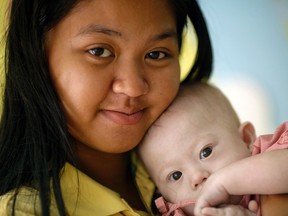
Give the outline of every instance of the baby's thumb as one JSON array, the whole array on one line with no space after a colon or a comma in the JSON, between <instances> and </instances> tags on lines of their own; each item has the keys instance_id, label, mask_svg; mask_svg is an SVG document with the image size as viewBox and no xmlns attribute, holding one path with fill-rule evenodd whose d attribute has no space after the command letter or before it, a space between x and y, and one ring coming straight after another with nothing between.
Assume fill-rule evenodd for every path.
<instances>
[{"instance_id":1,"label":"baby's thumb","mask_svg":"<svg viewBox=\"0 0 288 216\"><path fill-rule=\"evenodd\" d=\"M204 209L202 208L209 207L209 205L206 201L202 200L199 200L199 198L195 204L194 211L194 215L197 216L203 216L202 210Z\"/></svg>"}]
</instances>

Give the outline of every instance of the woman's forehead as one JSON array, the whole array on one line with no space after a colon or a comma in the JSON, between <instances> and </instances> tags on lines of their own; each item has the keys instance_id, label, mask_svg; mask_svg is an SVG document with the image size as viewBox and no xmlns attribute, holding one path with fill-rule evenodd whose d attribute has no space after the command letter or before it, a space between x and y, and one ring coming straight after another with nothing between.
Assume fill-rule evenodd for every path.
<instances>
[{"instance_id":1,"label":"woman's forehead","mask_svg":"<svg viewBox=\"0 0 288 216\"><path fill-rule=\"evenodd\" d=\"M115 30L121 31L118 29L124 29L132 25L136 26L144 30L159 23L167 25L171 25L174 27L176 24L176 19L169 3L169 1L160 0L156 1L148 0L143 1L127 0L93 0L91 1L82 1L66 16L71 17L75 17L73 25L77 25L77 21L82 21L78 23L102 23L108 26L115 25L114 28L119 27Z\"/></svg>"}]
</instances>

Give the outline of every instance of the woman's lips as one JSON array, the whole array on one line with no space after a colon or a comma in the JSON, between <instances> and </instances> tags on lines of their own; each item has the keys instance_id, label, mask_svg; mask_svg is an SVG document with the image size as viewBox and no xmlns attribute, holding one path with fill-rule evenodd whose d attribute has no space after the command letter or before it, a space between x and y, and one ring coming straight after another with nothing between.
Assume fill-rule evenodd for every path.
<instances>
[{"instance_id":1,"label":"woman's lips","mask_svg":"<svg viewBox=\"0 0 288 216\"><path fill-rule=\"evenodd\" d=\"M130 125L137 124L141 119L143 115L143 110L135 112L130 114L123 112L107 110L102 110L102 112L106 118L107 117L110 120L117 124L124 125Z\"/></svg>"}]
</instances>

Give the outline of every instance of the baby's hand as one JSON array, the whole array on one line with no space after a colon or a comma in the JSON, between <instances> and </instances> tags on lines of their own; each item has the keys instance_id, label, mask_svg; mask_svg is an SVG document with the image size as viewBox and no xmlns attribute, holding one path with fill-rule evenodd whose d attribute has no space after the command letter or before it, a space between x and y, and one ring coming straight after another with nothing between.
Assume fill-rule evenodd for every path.
<instances>
[{"instance_id":1,"label":"baby's hand","mask_svg":"<svg viewBox=\"0 0 288 216\"><path fill-rule=\"evenodd\" d=\"M207 180L202 188L199 196L195 205L194 212L195 215L202 215L202 210L207 207L213 207L218 206L222 204L235 203L230 201L231 197L226 190L221 184L221 182L214 178L213 179L212 174Z\"/></svg>"},{"instance_id":2,"label":"baby's hand","mask_svg":"<svg viewBox=\"0 0 288 216\"><path fill-rule=\"evenodd\" d=\"M210 207L203 208L201 211L201 214L195 214L195 216L234 216L256 216L256 211L254 211L246 209L239 205L226 205L218 208Z\"/></svg>"},{"instance_id":3,"label":"baby's hand","mask_svg":"<svg viewBox=\"0 0 288 216\"><path fill-rule=\"evenodd\" d=\"M254 200L250 200L252 201L249 201L248 208L250 211L257 213L259 207L258 203Z\"/></svg>"}]
</instances>

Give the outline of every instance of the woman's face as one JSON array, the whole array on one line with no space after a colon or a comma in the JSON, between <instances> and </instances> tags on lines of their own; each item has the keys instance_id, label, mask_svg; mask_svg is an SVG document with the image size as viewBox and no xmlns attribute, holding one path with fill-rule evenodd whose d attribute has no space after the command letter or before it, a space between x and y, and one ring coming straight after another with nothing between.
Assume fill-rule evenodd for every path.
<instances>
[{"instance_id":1,"label":"woman's face","mask_svg":"<svg viewBox=\"0 0 288 216\"><path fill-rule=\"evenodd\" d=\"M169 104L178 92L180 71L178 59L179 55L177 42L176 21L168 0L147 0L143 1L127 0L92 0L90 1L81 1L58 25L48 32L46 46L51 76L66 117L70 133L76 141L78 148L89 148L108 153L120 153L128 151L137 145L148 128Z\"/></svg>"}]
</instances>

